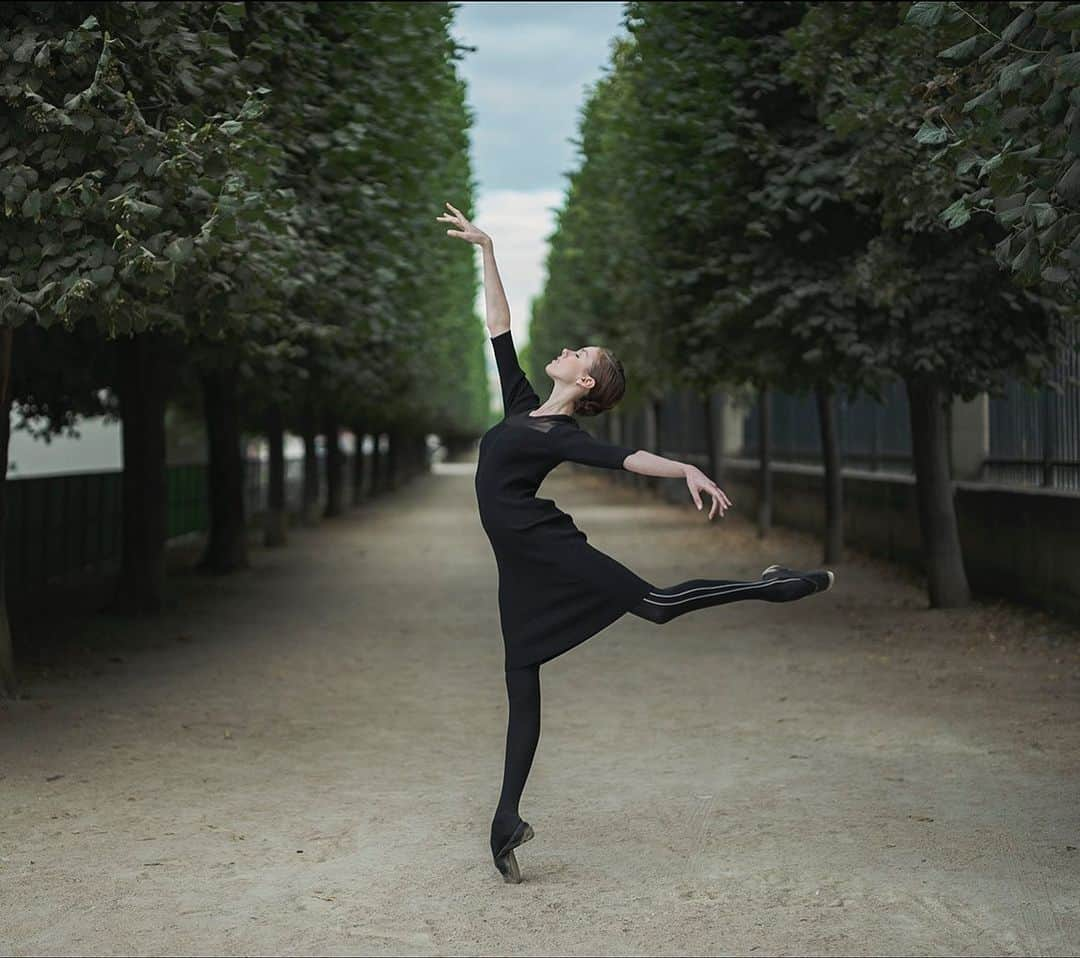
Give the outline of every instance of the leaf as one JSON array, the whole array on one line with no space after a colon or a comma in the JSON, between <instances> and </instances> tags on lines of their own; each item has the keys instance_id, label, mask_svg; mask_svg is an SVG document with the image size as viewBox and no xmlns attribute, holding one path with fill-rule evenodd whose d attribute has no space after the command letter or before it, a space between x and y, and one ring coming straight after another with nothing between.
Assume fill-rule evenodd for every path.
<instances>
[{"instance_id":1,"label":"leaf","mask_svg":"<svg viewBox=\"0 0 1080 958\"><path fill-rule=\"evenodd\" d=\"M164 255L172 261L178 264L182 264L188 260L192 254L194 246L194 242L192 238L188 237L178 237L168 244L164 250Z\"/></svg>"},{"instance_id":2,"label":"leaf","mask_svg":"<svg viewBox=\"0 0 1080 958\"><path fill-rule=\"evenodd\" d=\"M1037 240L1033 238L1027 242L1021 251L1012 262L1011 266L1013 271L1024 276L1033 278L1036 273L1039 261L1039 249Z\"/></svg>"},{"instance_id":3,"label":"leaf","mask_svg":"<svg viewBox=\"0 0 1080 958\"><path fill-rule=\"evenodd\" d=\"M1029 9L1025 9L1012 21L1010 22L1002 32L1001 37L1007 42L1011 42L1017 38L1031 23L1034 19L1034 13Z\"/></svg>"},{"instance_id":4,"label":"leaf","mask_svg":"<svg viewBox=\"0 0 1080 958\"><path fill-rule=\"evenodd\" d=\"M16 63L28 63L31 61L36 44L36 38L32 35L16 48L12 56L12 60Z\"/></svg>"},{"instance_id":5,"label":"leaf","mask_svg":"<svg viewBox=\"0 0 1080 958\"><path fill-rule=\"evenodd\" d=\"M994 255L997 262L1003 266L1008 265L1011 253L1012 235L1008 234L999 242L994 246Z\"/></svg>"},{"instance_id":6,"label":"leaf","mask_svg":"<svg viewBox=\"0 0 1080 958\"><path fill-rule=\"evenodd\" d=\"M1074 160L1070 167L1055 184L1055 188L1059 194L1068 201L1073 202L1080 200L1080 160Z\"/></svg>"},{"instance_id":7,"label":"leaf","mask_svg":"<svg viewBox=\"0 0 1080 958\"><path fill-rule=\"evenodd\" d=\"M966 102L962 108L962 112L966 113L978 108L988 107L998 100L998 90L996 86L991 86L981 94Z\"/></svg>"},{"instance_id":8,"label":"leaf","mask_svg":"<svg viewBox=\"0 0 1080 958\"><path fill-rule=\"evenodd\" d=\"M162 212L162 207L152 204L129 198L126 204L127 212L147 217L151 219L158 217Z\"/></svg>"},{"instance_id":9,"label":"leaf","mask_svg":"<svg viewBox=\"0 0 1080 958\"><path fill-rule=\"evenodd\" d=\"M967 153L956 165L956 176L962 176L968 173L974 166L980 162L979 156L974 153Z\"/></svg>"},{"instance_id":10,"label":"leaf","mask_svg":"<svg viewBox=\"0 0 1080 958\"><path fill-rule=\"evenodd\" d=\"M1055 13L1049 20L1049 24L1056 29L1064 31L1080 29L1080 5L1070 5Z\"/></svg>"},{"instance_id":11,"label":"leaf","mask_svg":"<svg viewBox=\"0 0 1080 958\"><path fill-rule=\"evenodd\" d=\"M942 51L938 55L939 58L961 62L970 58L975 53L983 35L977 33L972 36Z\"/></svg>"},{"instance_id":12,"label":"leaf","mask_svg":"<svg viewBox=\"0 0 1080 958\"><path fill-rule=\"evenodd\" d=\"M236 31L243 29L243 21L246 16L245 2L224 2L219 5L217 12L217 16L223 20L230 30Z\"/></svg>"},{"instance_id":13,"label":"leaf","mask_svg":"<svg viewBox=\"0 0 1080 958\"><path fill-rule=\"evenodd\" d=\"M1052 205L1048 203L1031 203L1029 209L1034 213L1036 226L1041 229L1047 227L1057 220L1058 214Z\"/></svg>"},{"instance_id":14,"label":"leaf","mask_svg":"<svg viewBox=\"0 0 1080 958\"><path fill-rule=\"evenodd\" d=\"M1055 65L1055 71L1058 77L1067 84L1075 84L1080 81L1080 52L1073 52L1059 57Z\"/></svg>"},{"instance_id":15,"label":"leaf","mask_svg":"<svg viewBox=\"0 0 1080 958\"><path fill-rule=\"evenodd\" d=\"M997 85L999 90L1003 93L1019 88L1022 84L1022 69L1030 62L1025 58L1009 62L1001 71L998 77Z\"/></svg>"},{"instance_id":16,"label":"leaf","mask_svg":"<svg viewBox=\"0 0 1080 958\"><path fill-rule=\"evenodd\" d=\"M905 18L905 23L909 23L926 28L936 26L942 19L947 3L943 2L916 2L911 5Z\"/></svg>"},{"instance_id":17,"label":"leaf","mask_svg":"<svg viewBox=\"0 0 1080 958\"><path fill-rule=\"evenodd\" d=\"M22 213L25 218L36 218L40 212L41 208L41 192L36 189L28 193L22 205Z\"/></svg>"},{"instance_id":18,"label":"leaf","mask_svg":"<svg viewBox=\"0 0 1080 958\"><path fill-rule=\"evenodd\" d=\"M1069 271L1062 267L1058 266L1051 266L1041 272L1041 278L1050 283L1059 284L1067 282L1070 277Z\"/></svg>"},{"instance_id":19,"label":"leaf","mask_svg":"<svg viewBox=\"0 0 1080 958\"><path fill-rule=\"evenodd\" d=\"M946 224L949 229L955 229L970 221L971 213L966 196L956 201L947 208L941 212L940 217Z\"/></svg>"},{"instance_id":20,"label":"leaf","mask_svg":"<svg viewBox=\"0 0 1080 958\"><path fill-rule=\"evenodd\" d=\"M946 142L948 138L948 131L944 128L940 128L933 125L925 120L922 125L913 138L920 143L934 145Z\"/></svg>"},{"instance_id":21,"label":"leaf","mask_svg":"<svg viewBox=\"0 0 1080 958\"><path fill-rule=\"evenodd\" d=\"M998 221L1003 225L1008 226L1023 219L1026 212L1024 206L1017 206L1010 209L1000 211L997 215Z\"/></svg>"}]
</instances>

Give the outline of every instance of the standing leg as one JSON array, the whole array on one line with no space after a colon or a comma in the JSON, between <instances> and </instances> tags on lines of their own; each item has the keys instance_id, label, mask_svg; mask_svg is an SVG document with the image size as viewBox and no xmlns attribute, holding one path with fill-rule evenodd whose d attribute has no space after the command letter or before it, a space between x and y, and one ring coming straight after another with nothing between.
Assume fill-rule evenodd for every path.
<instances>
[{"instance_id":1,"label":"standing leg","mask_svg":"<svg viewBox=\"0 0 1080 958\"><path fill-rule=\"evenodd\" d=\"M756 599L773 602L786 602L802 598L820 591L825 591L832 585L832 573L821 570L803 573L780 567L770 567L759 580L751 581L696 579L686 581L670 587L653 589L629 612L661 625L685 613L709 607L747 599Z\"/></svg>"},{"instance_id":2,"label":"standing leg","mask_svg":"<svg viewBox=\"0 0 1080 958\"><path fill-rule=\"evenodd\" d=\"M512 836L522 821L519 814L519 802L529 774L539 739L541 714L539 664L504 670L509 704L509 711L502 790L491 828L491 849L494 857Z\"/></svg>"}]
</instances>

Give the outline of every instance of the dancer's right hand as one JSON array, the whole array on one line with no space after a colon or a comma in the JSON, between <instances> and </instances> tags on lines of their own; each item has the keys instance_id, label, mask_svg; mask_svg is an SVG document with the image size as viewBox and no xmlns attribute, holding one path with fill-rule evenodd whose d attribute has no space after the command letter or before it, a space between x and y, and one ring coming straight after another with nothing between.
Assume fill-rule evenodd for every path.
<instances>
[{"instance_id":1,"label":"dancer's right hand","mask_svg":"<svg viewBox=\"0 0 1080 958\"><path fill-rule=\"evenodd\" d=\"M719 509L721 517L732 504L725 493L697 467L687 464L686 469L686 481L698 510L702 509L702 501L700 493L703 492L713 497L713 502L708 515L710 521Z\"/></svg>"},{"instance_id":2,"label":"dancer's right hand","mask_svg":"<svg viewBox=\"0 0 1080 958\"><path fill-rule=\"evenodd\" d=\"M447 230L448 235L457 237L474 244L482 246L492 242L490 236L475 226L447 201L446 206L451 210L450 214L444 213L436 219L459 226L461 230Z\"/></svg>"}]
</instances>

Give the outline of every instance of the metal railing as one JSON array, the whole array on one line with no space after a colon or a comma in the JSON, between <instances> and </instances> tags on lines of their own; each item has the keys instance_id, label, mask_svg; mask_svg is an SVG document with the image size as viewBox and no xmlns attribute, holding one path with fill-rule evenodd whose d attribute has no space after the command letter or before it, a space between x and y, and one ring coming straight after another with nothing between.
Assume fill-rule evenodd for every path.
<instances>
[{"instance_id":1,"label":"metal railing","mask_svg":"<svg viewBox=\"0 0 1080 958\"><path fill-rule=\"evenodd\" d=\"M875 471L909 474L913 471L910 425L906 386L901 382L889 383L882 391L885 402L879 402L867 395L842 392L836 396L837 430L843 464L847 466ZM816 401L812 394L795 395L769 390L772 417L771 452L774 461L816 464L822 461L821 433ZM754 458L759 457L759 435L760 403L755 401L744 422L743 457Z\"/></svg>"},{"instance_id":2,"label":"metal railing","mask_svg":"<svg viewBox=\"0 0 1080 958\"><path fill-rule=\"evenodd\" d=\"M122 470L8 479L5 484L6 504L5 538L7 595L14 600L42 592L50 583L76 573L102 571L122 555ZM209 528L207 464L172 464L167 467L166 537L171 540ZM250 520L266 510L268 497L268 463L249 457L244 464L245 514ZM303 458L286 458L286 503L289 512L302 511ZM342 456L342 482L348 490L355 454L347 453ZM325 456L319 453L319 503L325 502ZM370 480L371 455L366 457L365 490Z\"/></svg>"},{"instance_id":3,"label":"metal railing","mask_svg":"<svg viewBox=\"0 0 1080 958\"><path fill-rule=\"evenodd\" d=\"M990 398L990 448L984 463L984 479L1080 491L1080 353L1076 348L1080 334L1073 330L1067 349L1050 378L1058 388L1046 387L1035 389L1016 383L1010 383L1003 398Z\"/></svg>"}]
</instances>

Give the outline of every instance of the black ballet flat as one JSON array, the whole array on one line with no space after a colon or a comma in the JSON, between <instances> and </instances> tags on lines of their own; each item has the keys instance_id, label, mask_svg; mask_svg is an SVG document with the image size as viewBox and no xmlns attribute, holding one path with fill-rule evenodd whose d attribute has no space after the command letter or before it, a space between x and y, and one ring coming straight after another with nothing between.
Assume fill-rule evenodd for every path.
<instances>
[{"instance_id":1,"label":"black ballet flat","mask_svg":"<svg viewBox=\"0 0 1080 958\"><path fill-rule=\"evenodd\" d=\"M828 591L832 586L835 579L834 573L829 570L817 570L807 573L801 573L779 565L773 565L762 571L761 579L770 579L786 575L793 577L800 578L813 584L816 592Z\"/></svg>"},{"instance_id":2,"label":"black ballet flat","mask_svg":"<svg viewBox=\"0 0 1080 958\"><path fill-rule=\"evenodd\" d=\"M505 883L520 883L522 879L520 870L513 849L530 840L534 837L534 830L526 821L520 821L513 834L494 856L494 864L503 876Z\"/></svg>"}]
</instances>

